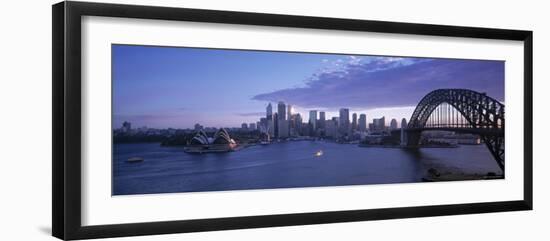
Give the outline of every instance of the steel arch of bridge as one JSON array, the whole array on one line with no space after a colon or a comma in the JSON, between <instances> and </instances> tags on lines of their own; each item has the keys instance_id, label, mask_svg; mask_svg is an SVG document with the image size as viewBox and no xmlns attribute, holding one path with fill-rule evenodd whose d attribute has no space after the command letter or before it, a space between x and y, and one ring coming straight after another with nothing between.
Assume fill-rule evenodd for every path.
<instances>
[{"instance_id":1,"label":"steel arch of bridge","mask_svg":"<svg viewBox=\"0 0 550 241\"><path fill-rule=\"evenodd\" d=\"M424 130L430 130L441 129L465 133L469 133L478 134L484 142L502 170L504 171L504 129L505 123L504 112L504 105L498 101L482 93L466 89L439 89L431 92L424 96L417 106L410 119L407 129L407 133L417 133L416 137L408 138L408 145L418 145L419 137L419 133ZM445 128L435 128L432 126L426 126L426 122L434 110L443 103L450 105L466 119L468 123L467 127L461 126L445 125Z\"/></svg>"}]
</instances>

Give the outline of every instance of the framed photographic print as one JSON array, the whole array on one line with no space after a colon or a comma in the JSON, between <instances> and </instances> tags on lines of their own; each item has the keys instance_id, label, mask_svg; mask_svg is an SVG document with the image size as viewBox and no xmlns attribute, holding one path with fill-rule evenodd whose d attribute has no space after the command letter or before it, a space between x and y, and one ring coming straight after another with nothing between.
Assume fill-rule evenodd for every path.
<instances>
[{"instance_id":1,"label":"framed photographic print","mask_svg":"<svg viewBox=\"0 0 550 241\"><path fill-rule=\"evenodd\" d=\"M237 12L65 1L53 6L53 235L62 239L78 239L343 222L523 210L532 210L532 31L527 31Z\"/></svg>"}]
</instances>

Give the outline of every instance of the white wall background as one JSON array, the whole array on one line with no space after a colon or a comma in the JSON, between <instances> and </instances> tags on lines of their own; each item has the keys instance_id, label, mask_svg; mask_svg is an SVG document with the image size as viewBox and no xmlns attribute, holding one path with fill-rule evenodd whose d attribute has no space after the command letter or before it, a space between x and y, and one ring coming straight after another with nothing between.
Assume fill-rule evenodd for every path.
<instances>
[{"instance_id":1,"label":"white wall background","mask_svg":"<svg viewBox=\"0 0 550 241\"><path fill-rule=\"evenodd\" d=\"M456 25L534 30L534 100L535 104L534 135L534 211L439 217L273 228L123 238L114 240L262 240L368 240L423 240L427 239L462 240L502 239L507 240L548 240L550 236L548 225L550 218L550 173L550 161L544 148L545 136L550 135L550 129L545 129L544 120L550 119L547 106L550 76L546 55L550 53L550 25L545 1L477 1L473 0L451 1L424 0L408 1L362 1L342 0L336 1L294 0L263 1L231 0L179 0L121 0L112 2L179 6L183 7L303 15ZM0 198L0 240L55 240L50 235L51 225L51 6L55 1L31 0L3 2L0 14L0 127Z\"/></svg>"}]
</instances>

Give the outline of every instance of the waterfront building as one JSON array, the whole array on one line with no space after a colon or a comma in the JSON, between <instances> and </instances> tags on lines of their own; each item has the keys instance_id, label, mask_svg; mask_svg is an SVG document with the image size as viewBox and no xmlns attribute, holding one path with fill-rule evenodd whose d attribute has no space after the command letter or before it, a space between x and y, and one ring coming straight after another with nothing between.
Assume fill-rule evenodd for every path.
<instances>
[{"instance_id":1,"label":"waterfront building","mask_svg":"<svg viewBox=\"0 0 550 241\"><path fill-rule=\"evenodd\" d=\"M397 121L394 117L393 119L391 119L390 125L390 129L393 130L399 128L397 127L398 123L397 125Z\"/></svg>"},{"instance_id":2,"label":"waterfront building","mask_svg":"<svg viewBox=\"0 0 550 241\"><path fill-rule=\"evenodd\" d=\"M311 127L310 131L312 132L310 133L315 133L317 128L316 121L317 123L317 110L311 110L309 113L309 122L308 122Z\"/></svg>"},{"instance_id":3,"label":"waterfront building","mask_svg":"<svg viewBox=\"0 0 550 241\"><path fill-rule=\"evenodd\" d=\"M311 127L309 123L307 122L303 123L301 123L301 135L306 136L310 135L310 129Z\"/></svg>"},{"instance_id":4,"label":"waterfront building","mask_svg":"<svg viewBox=\"0 0 550 241\"><path fill-rule=\"evenodd\" d=\"M366 114L362 114L359 116L358 127L359 131L362 131L363 132L367 130L367 123Z\"/></svg>"},{"instance_id":5,"label":"waterfront building","mask_svg":"<svg viewBox=\"0 0 550 241\"><path fill-rule=\"evenodd\" d=\"M213 137L208 137L204 130L199 130L184 149L185 152L197 153L218 152L225 152L234 150L237 145L237 143L231 138L226 130L221 127L214 135Z\"/></svg>"},{"instance_id":6,"label":"waterfront building","mask_svg":"<svg viewBox=\"0 0 550 241\"><path fill-rule=\"evenodd\" d=\"M330 120L326 120L325 123L325 135L328 137L337 138L339 137L338 128L336 120L332 119Z\"/></svg>"},{"instance_id":7,"label":"waterfront building","mask_svg":"<svg viewBox=\"0 0 550 241\"><path fill-rule=\"evenodd\" d=\"M241 129L246 131L247 129L248 131L248 127L247 123L242 123L241 125Z\"/></svg>"},{"instance_id":8,"label":"waterfront building","mask_svg":"<svg viewBox=\"0 0 550 241\"><path fill-rule=\"evenodd\" d=\"M289 135L289 121L287 120L278 120L278 138L287 138Z\"/></svg>"}]
</instances>

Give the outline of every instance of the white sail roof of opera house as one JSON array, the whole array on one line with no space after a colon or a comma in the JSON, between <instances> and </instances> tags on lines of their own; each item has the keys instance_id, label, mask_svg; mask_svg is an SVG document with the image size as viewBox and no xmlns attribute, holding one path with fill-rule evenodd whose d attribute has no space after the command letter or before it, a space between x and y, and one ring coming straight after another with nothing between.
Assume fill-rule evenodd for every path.
<instances>
[{"instance_id":1,"label":"white sail roof of opera house","mask_svg":"<svg viewBox=\"0 0 550 241\"><path fill-rule=\"evenodd\" d=\"M230 136L226 130L222 128L221 128L214 134L213 138L208 137L206 133L202 130L198 131L197 133L192 139L190 144L195 145L200 145L221 144L234 144L236 143Z\"/></svg>"}]
</instances>

